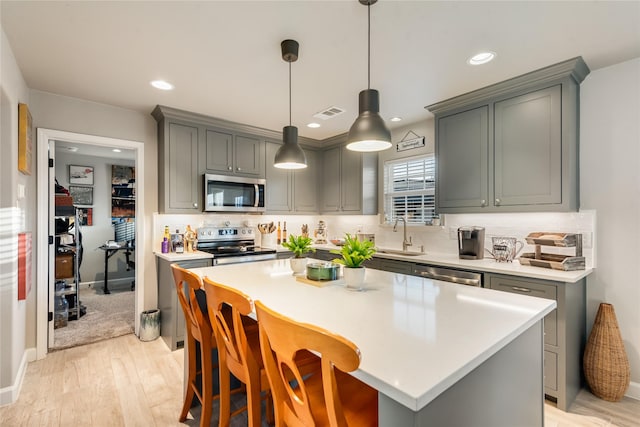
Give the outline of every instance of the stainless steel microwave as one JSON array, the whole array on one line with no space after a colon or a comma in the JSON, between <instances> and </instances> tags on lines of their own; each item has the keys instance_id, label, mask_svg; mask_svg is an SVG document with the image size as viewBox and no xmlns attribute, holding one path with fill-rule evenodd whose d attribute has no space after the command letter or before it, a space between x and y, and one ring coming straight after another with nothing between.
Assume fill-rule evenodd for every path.
<instances>
[{"instance_id":1,"label":"stainless steel microwave","mask_svg":"<svg viewBox=\"0 0 640 427\"><path fill-rule=\"evenodd\" d=\"M213 212L265 212L265 188L266 180L264 179L208 174L204 174L204 211Z\"/></svg>"}]
</instances>

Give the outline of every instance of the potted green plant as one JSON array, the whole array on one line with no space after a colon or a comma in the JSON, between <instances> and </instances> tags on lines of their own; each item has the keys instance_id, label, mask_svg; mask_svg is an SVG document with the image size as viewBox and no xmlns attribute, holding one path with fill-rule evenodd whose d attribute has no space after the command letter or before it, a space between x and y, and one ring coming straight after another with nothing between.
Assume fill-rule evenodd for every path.
<instances>
[{"instance_id":1,"label":"potted green plant","mask_svg":"<svg viewBox=\"0 0 640 427\"><path fill-rule=\"evenodd\" d=\"M282 241L282 246L291 251L294 255L290 260L291 269L293 270L293 274L303 274L305 270L307 259L304 255L309 252L315 252L315 248L312 247L313 239L309 237L301 235L298 236L290 235L288 240Z\"/></svg>"},{"instance_id":2,"label":"potted green plant","mask_svg":"<svg viewBox=\"0 0 640 427\"><path fill-rule=\"evenodd\" d=\"M364 282L365 269L362 263L367 260L372 258L376 251L374 243L368 240L360 240L346 232L344 245L339 249L329 251L334 254L341 255L341 258L334 259L333 262L341 264L345 267L343 273L346 285L349 289L362 290L362 285Z\"/></svg>"}]
</instances>

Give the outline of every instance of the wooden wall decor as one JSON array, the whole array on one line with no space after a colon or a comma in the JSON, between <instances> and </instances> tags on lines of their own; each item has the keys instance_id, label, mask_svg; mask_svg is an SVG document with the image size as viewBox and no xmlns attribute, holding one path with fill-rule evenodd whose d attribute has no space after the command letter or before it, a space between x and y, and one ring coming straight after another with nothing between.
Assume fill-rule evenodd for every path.
<instances>
[{"instance_id":1,"label":"wooden wall decor","mask_svg":"<svg viewBox=\"0 0 640 427\"><path fill-rule=\"evenodd\" d=\"M18 129L18 170L24 174L31 175L32 167L33 126L32 117L29 111L27 104L20 103L18 106L18 116L19 120Z\"/></svg>"},{"instance_id":2,"label":"wooden wall decor","mask_svg":"<svg viewBox=\"0 0 640 427\"><path fill-rule=\"evenodd\" d=\"M25 300L30 292L32 279L31 274L32 252L32 232L24 232L22 233L18 233L18 300Z\"/></svg>"}]
</instances>

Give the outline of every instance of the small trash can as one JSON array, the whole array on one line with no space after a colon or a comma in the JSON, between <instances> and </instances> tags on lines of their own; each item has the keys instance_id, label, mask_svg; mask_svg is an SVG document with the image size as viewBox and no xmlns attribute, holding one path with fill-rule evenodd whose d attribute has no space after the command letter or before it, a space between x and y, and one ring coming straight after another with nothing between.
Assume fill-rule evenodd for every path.
<instances>
[{"instance_id":1,"label":"small trash can","mask_svg":"<svg viewBox=\"0 0 640 427\"><path fill-rule=\"evenodd\" d=\"M140 322L139 339L142 341L152 341L158 338L160 334L160 310L156 309L152 310L146 310L141 313Z\"/></svg>"}]
</instances>

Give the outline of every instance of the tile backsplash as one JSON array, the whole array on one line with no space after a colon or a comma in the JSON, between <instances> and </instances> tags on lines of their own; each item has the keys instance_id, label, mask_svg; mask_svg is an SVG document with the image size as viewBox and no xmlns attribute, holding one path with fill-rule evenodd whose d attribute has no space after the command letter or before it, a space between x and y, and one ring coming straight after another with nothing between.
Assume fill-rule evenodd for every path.
<instances>
[{"instance_id":1,"label":"tile backsplash","mask_svg":"<svg viewBox=\"0 0 640 427\"><path fill-rule=\"evenodd\" d=\"M583 253L588 267L595 267L596 219L596 211L586 210L571 213L449 214L444 216L444 224L440 226L408 226L407 231L413 242L412 250L419 250L423 245L425 252L457 254L457 228L461 226L485 226L485 248L490 248L492 236L511 236L523 241L530 232L558 232L581 233L583 237ZM403 236L401 222L396 233L391 225L381 224L379 215L311 215L307 216L295 215L252 215L230 214L168 215L155 213L154 217L153 230L158 239L154 239L154 249L159 251L161 238L166 224L173 233L178 228L182 233L187 225L197 228L207 225L224 226L227 222L233 226L243 225L257 227L258 223L286 221L288 234L300 234L302 225L307 223L311 237L320 219L326 223L329 237L341 237L346 233L353 234L357 232L374 233L378 247L401 249ZM543 251L570 255L574 253L575 248L550 248L544 247ZM533 246L526 244L522 252L534 252ZM260 245L260 234L256 229L256 241Z\"/></svg>"}]
</instances>

